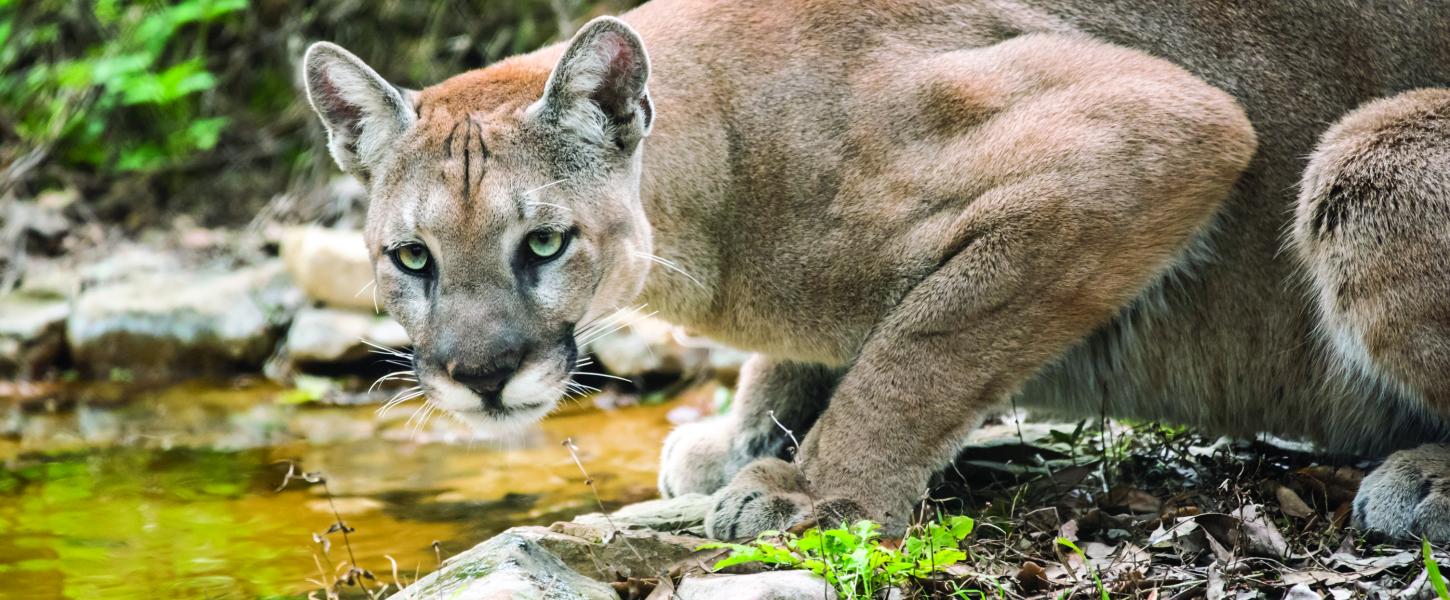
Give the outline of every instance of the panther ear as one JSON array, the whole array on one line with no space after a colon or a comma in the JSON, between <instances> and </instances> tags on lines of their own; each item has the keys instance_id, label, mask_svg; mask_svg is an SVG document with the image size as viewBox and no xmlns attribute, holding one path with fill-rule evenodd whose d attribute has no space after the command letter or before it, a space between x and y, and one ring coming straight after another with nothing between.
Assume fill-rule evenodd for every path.
<instances>
[{"instance_id":1,"label":"panther ear","mask_svg":"<svg viewBox=\"0 0 1450 600\"><path fill-rule=\"evenodd\" d=\"M329 150L341 169L366 181L397 137L411 125L414 119L412 94L394 87L358 58L339 46L324 41L309 46L303 61L308 100L329 132Z\"/></svg>"},{"instance_id":2,"label":"panther ear","mask_svg":"<svg viewBox=\"0 0 1450 600\"><path fill-rule=\"evenodd\" d=\"M542 98L529 109L532 113L572 132L591 142L616 147L626 154L631 153L650 130L654 117L652 104L646 86L650 69L643 42L635 31L622 21L611 17L599 17L586 24L574 37L553 70Z\"/></svg>"}]
</instances>

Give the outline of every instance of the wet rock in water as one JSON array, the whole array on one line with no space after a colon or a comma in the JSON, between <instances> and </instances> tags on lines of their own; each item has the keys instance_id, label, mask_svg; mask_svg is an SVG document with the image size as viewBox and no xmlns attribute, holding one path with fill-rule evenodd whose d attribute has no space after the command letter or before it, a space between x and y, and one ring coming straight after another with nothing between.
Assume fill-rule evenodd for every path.
<instances>
[{"instance_id":1,"label":"wet rock in water","mask_svg":"<svg viewBox=\"0 0 1450 600\"><path fill-rule=\"evenodd\" d=\"M727 598L734 600L834 600L837 596L834 590L821 578L807 571L778 571L740 575L708 574L685 577L678 585L674 597L680 600L709 600Z\"/></svg>"},{"instance_id":2,"label":"wet rock in water","mask_svg":"<svg viewBox=\"0 0 1450 600\"><path fill-rule=\"evenodd\" d=\"M280 252L288 271L297 284L309 298L334 307L371 311L375 309L373 284L374 272L361 232L313 227L295 227L287 230L282 236Z\"/></svg>"},{"instance_id":3,"label":"wet rock in water","mask_svg":"<svg viewBox=\"0 0 1450 600\"><path fill-rule=\"evenodd\" d=\"M549 537L568 537L541 527L522 527L506 531L488 541L449 559L440 570L425 577L392 597L396 599L464 598L469 599L511 599L516 598L617 600L618 596L608 584L588 578L568 566L540 540Z\"/></svg>"},{"instance_id":4,"label":"wet rock in water","mask_svg":"<svg viewBox=\"0 0 1450 600\"><path fill-rule=\"evenodd\" d=\"M75 364L83 374L102 377L118 373L144 381L226 374L257 369L273 351L281 330L301 302L300 295L291 286L280 263L274 262L230 272L177 272L149 274L91 288L80 294L66 325L66 335Z\"/></svg>"},{"instance_id":5,"label":"wet rock in water","mask_svg":"<svg viewBox=\"0 0 1450 600\"><path fill-rule=\"evenodd\" d=\"M400 348L410 345L408 337L400 324L390 318L376 315L370 311L364 312L326 308L307 308L298 312L288 331L285 348L292 361L299 364L320 363L329 364L357 362L368 358L372 349L363 340L389 348Z\"/></svg>"},{"instance_id":6,"label":"wet rock in water","mask_svg":"<svg viewBox=\"0 0 1450 600\"><path fill-rule=\"evenodd\" d=\"M54 365L65 354L65 321L70 312L69 303L64 300L32 297L16 294L0 297L0 377L35 378Z\"/></svg>"},{"instance_id":7,"label":"wet rock in water","mask_svg":"<svg viewBox=\"0 0 1450 600\"><path fill-rule=\"evenodd\" d=\"M673 533L699 526L708 507L708 496L699 494L637 504L609 516L589 515L548 527L516 527L448 560L443 568L397 594L394 598L493 598L493 590L505 589L526 598L619 598L606 582L659 576L697 555L695 549L707 540L698 537ZM643 528L650 525L667 529L662 531Z\"/></svg>"}]
</instances>

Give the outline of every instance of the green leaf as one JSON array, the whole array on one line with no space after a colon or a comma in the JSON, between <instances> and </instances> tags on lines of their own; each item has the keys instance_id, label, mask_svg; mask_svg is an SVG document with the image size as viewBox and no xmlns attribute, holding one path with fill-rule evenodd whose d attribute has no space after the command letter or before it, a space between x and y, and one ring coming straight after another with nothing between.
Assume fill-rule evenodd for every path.
<instances>
[{"instance_id":1,"label":"green leaf","mask_svg":"<svg viewBox=\"0 0 1450 600\"><path fill-rule=\"evenodd\" d=\"M170 67L158 74L143 73L125 79L120 85L123 96L122 100L123 104L130 105L149 103L164 105L191 94L213 88L217 83L212 74L204 70L204 65L201 59L193 59Z\"/></svg>"},{"instance_id":2,"label":"green leaf","mask_svg":"<svg viewBox=\"0 0 1450 600\"><path fill-rule=\"evenodd\" d=\"M228 119L223 116L192 121L184 131L180 141L178 151L183 152L193 150L210 150L215 146L222 131L228 123Z\"/></svg>"},{"instance_id":3,"label":"green leaf","mask_svg":"<svg viewBox=\"0 0 1450 600\"><path fill-rule=\"evenodd\" d=\"M166 164L166 155L162 148L153 143L144 143L134 147L122 150L116 165L116 169L121 172L150 170Z\"/></svg>"},{"instance_id":4,"label":"green leaf","mask_svg":"<svg viewBox=\"0 0 1450 600\"><path fill-rule=\"evenodd\" d=\"M974 530L975 521L969 517L960 515L951 517L948 522L948 526L952 534L958 542L969 536Z\"/></svg>"},{"instance_id":5,"label":"green leaf","mask_svg":"<svg viewBox=\"0 0 1450 600\"><path fill-rule=\"evenodd\" d=\"M1427 574L1427 577L1430 581L1438 597L1442 600L1450 600L1450 590L1440 572L1438 564L1433 556L1432 548L1427 538L1422 538L1422 553Z\"/></svg>"},{"instance_id":6,"label":"green leaf","mask_svg":"<svg viewBox=\"0 0 1450 600\"><path fill-rule=\"evenodd\" d=\"M965 559L967 554L956 548L945 548L937 551L932 557L931 563L937 568L941 568L953 565Z\"/></svg>"},{"instance_id":7,"label":"green leaf","mask_svg":"<svg viewBox=\"0 0 1450 600\"><path fill-rule=\"evenodd\" d=\"M718 561L712 566L712 570L717 571L735 565L753 562L761 562L758 557L751 553L739 553L730 555Z\"/></svg>"}]
</instances>

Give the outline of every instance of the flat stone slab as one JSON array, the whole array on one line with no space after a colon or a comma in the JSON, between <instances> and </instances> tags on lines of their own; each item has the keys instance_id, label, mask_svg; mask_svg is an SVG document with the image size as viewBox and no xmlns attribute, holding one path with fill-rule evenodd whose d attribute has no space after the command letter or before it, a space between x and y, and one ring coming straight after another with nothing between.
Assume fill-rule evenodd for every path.
<instances>
[{"instance_id":1,"label":"flat stone slab","mask_svg":"<svg viewBox=\"0 0 1450 600\"><path fill-rule=\"evenodd\" d=\"M281 326L289 320L300 298L289 284L281 265L275 262L228 272L185 272L149 274L84 290L77 300L67 322L66 335L75 363L90 375L104 376L113 368L133 371L137 378L158 380L223 373L259 367L272 352Z\"/></svg>"},{"instance_id":2,"label":"flat stone slab","mask_svg":"<svg viewBox=\"0 0 1450 600\"><path fill-rule=\"evenodd\" d=\"M705 514L711 509L710 496L706 494L686 494L675 498L651 500L625 506L606 517L599 512L576 517L575 522L600 527L616 527L622 529L641 529L690 535L703 538Z\"/></svg>"}]
</instances>

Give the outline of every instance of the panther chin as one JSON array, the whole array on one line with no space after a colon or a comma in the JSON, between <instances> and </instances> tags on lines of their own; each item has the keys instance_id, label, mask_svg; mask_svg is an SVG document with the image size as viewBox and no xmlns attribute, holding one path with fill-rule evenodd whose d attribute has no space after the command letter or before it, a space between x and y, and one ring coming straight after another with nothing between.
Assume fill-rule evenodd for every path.
<instances>
[{"instance_id":1,"label":"panther chin","mask_svg":"<svg viewBox=\"0 0 1450 600\"><path fill-rule=\"evenodd\" d=\"M557 377L558 381L551 385L547 367L538 366L523 370L506 384L500 392L488 398L446 377L424 377L422 382L429 402L443 409L468 426L480 437L499 437L515 434L541 420L554 410L562 396L562 390L568 380Z\"/></svg>"}]
</instances>

